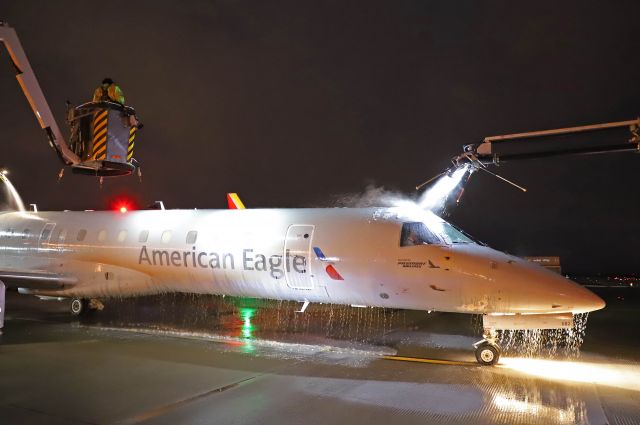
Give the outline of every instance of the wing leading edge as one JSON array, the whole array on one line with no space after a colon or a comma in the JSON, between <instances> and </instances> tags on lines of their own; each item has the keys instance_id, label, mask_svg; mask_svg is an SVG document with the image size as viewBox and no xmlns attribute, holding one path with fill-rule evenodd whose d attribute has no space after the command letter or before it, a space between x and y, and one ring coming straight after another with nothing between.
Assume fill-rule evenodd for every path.
<instances>
[{"instance_id":1,"label":"wing leading edge","mask_svg":"<svg viewBox=\"0 0 640 425\"><path fill-rule=\"evenodd\" d=\"M0 270L0 280L8 287L14 287L45 290L57 290L66 289L74 286L77 281L75 278L68 276L64 276L52 273L40 272L30 272L12 271Z\"/></svg>"}]
</instances>

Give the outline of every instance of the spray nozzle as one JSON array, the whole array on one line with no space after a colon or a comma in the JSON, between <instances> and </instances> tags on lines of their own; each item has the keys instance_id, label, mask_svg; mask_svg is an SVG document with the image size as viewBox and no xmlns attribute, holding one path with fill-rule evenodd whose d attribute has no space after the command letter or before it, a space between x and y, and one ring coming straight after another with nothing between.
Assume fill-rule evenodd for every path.
<instances>
[{"instance_id":1,"label":"spray nozzle","mask_svg":"<svg viewBox=\"0 0 640 425\"><path fill-rule=\"evenodd\" d=\"M485 168L479 168L483 171L507 183L515 187L524 192L528 192L526 188L517 184L516 183L488 170Z\"/></svg>"}]
</instances>

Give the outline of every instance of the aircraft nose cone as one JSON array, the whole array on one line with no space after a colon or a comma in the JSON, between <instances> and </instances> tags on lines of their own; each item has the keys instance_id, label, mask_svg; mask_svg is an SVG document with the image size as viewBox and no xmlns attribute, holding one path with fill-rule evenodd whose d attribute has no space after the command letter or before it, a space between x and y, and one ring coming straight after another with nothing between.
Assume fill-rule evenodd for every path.
<instances>
[{"instance_id":1,"label":"aircraft nose cone","mask_svg":"<svg viewBox=\"0 0 640 425\"><path fill-rule=\"evenodd\" d=\"M575 302L574 313L584 313L593 311L603 309L606 305L605 301L597 295L586 288L579 286L577 289L581 290L576 292L574 296L576 300Z\"/></svg>"},{"instance_id":2,"label":"aircraft nose cone","mask_svg":"<svg viewBox=\"0 0 640 425\"><path fill-rule=\"evenodd\" d=\"M585 313L601 309L605 307L605 302L600 297L581 285L568 279L546 270L536 270L538 281L544 281L544 286L547 293L547 303L551 305L552 310L565 311L569 311L573 313Z\"/></svg>"},{"instance_id":3,"label":"aircraft nose cone","mask_svg":"<svg viewBox=\"0 0 640 425\"><path fill-rule=\"evenodd\" d=\"M468 302L462 306L467 310L538 314L569 313L584 313L605 308L605 302L598 296L583 286L560 275L523 259L507 255L485 247L469 246L456 247L456 255L452 262L453 268L464 271L465 278L474 277L474 285L463 286L462 295Z\"/></svg>"},{"instance_id":4,"label":"aircraft nose cone","mask_svg":"<svg viewBox=\"0 0 640 425\"><path fill-rule=\"evenodd\" d=\"M598 296L583 286L560 275L524 260L515 259L509 267L503 267L504 274L501 276L508 282L518 282L517 291L511 292L510 308L519 309L523 312L540 313L585 313L605 308L605 302Z\"/></svg>"}]
</instances>

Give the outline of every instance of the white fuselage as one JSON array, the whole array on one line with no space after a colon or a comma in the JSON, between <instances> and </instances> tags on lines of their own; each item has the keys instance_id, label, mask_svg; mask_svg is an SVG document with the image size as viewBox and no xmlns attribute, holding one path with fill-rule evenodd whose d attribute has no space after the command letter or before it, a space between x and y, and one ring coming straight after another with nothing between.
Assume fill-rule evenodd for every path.
<instances>
[{"instance_id":1,"label":"white fuselage","mask_svg":"<svg viewBox=\"0 0 640 425\"><path fill-rule=\"evenodd\" d=\"M475 243L454 243L442 230L443 220L428 212L424 219L430 231L438 236L435 242L401 247L403 223L412 221L393 209L372 208L364 209L333 208L327 209L169 210L150 210L126 212L16 212L0 214L0 269L6 272L27 273L56 276L62 282L59 288L34 290L37 294L84 298L141 295L168 292L181 292L397 308L474 313L578 313L602 308L605 304L597 296L571 281L535 265Z\"/></svg>"}]
</instances>

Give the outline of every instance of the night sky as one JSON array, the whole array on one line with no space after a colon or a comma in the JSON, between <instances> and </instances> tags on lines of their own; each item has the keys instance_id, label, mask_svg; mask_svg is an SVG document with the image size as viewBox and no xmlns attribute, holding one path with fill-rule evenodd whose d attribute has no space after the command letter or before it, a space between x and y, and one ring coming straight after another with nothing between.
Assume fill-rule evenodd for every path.
<instances>
[{"instance_id":1,"label":"night sky","mask_svg":"<svg viewBox=\"0 0 640 425\"><path fill-rule=\"evenodd\" d=\"M89 100L96 85L106 76L117 81L145 124L137 139L135 156L142 163L143 183L134 177L108 180L100 190L97 179L70 174L57 183L60 165L21 92L4 49L0 50L0 163L11 170L11 178L27 204L37 202L41 210L105 208L114 197L130 196L140 207L162 199L168 208L224 208L226 191L238 191L248 207L288 207L331 206L339 194L361 192L370 184L414 196L414 186L444 169L464 144L480 141L484 136L637 118L640 113L639 2L580 2L322 1L113 1L106 2L1 0L0 17L16 28L47 98L63 129L66 99L76 104ZM566 273L637 273L640 248L640 205L638 191L640 156L632 153L603 156L507 163L495 171L529 188L525 194L487 175L473 175L460 206L448 218L491 246L518 255L560 255Z\"/></svg>"}]
</instances>

